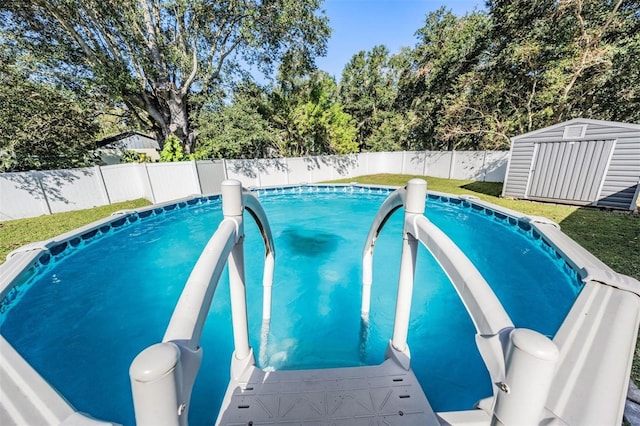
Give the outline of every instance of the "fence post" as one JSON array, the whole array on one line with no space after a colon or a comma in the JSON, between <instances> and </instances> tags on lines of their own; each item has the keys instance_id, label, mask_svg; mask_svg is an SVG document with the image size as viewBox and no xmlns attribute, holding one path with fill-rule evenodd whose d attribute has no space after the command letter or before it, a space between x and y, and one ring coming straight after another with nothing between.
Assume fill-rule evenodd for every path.
<instances>
[{"instance_id":1,"label":"fence post","mask_svg":"<svg viewBox=\"0 0 640 426\"><path fill-rule=\"evenodd\" d=\"M51 207L42 181L42 172L33 170L35 171L30 171L33 173L36 180L43 196L47 210L48 214L51 215L52 213Z\"/></svg>"},{"instance_id":2,"label":"fence post","mask_svg":"<svg viewBox=\"0 0 640 426\"><path fill-rule=\"evenodd\" d=\"M486 180L486 164L487 150L484 150L483 160L482 169L482 181L485 182Z\"/></svg>"},{"instance_id":3,"label":"fence post","mask_svg":"<svg viewBox=\"0 0 640 426\"><path fill-rule=\"evenodd\" d=\"M201 195L203 194L202 187L199 174L196 160L191 160L192 166L193 176L195 180L196 189L198 190L198 194Z\"/></svg>"},{"instance_id":4,"label":"fence post","mask_svg":"<svg viewBox=\"0 0 640 426\"><path fill-rule=\"evenodd\" d=\"M288 164L287 157L284 158L284 163L286 180L286 184L288 185L290 184L289 169Z\"/></svg>"},{"instance_id":5,"label":"fence post","mask_svg":"<svg viewBox=\"0 0 640 426\"><path fill-rule=\"evenodd\" d=\"M402 154L401 172L401 174L406 174L406 157L407 151L403 151Z\"/></svg>"},{"instance_id":6,"label":"fence post","mask_svg":"<svg viewBox=\"0 0 640 426\"><path fill-rule=\"evenodd\" d=\"M153 188L153 186L148 169L147 163L140 163L140 164L144 169L146 180L147 185L150 191L151 199L152 203L154 204L156 203L156 199L155 194Z\"/></svg>"},{"instance_id":7,"label":"fence post","mask_svg":"<svg viewBox=\"0 0 640 426\"><path fill-rule=\"evenodd\" d=\"M256 174L257 184L258 188L262 188L262 180L261 176L262 174L260 164L261 163L260 159L254 159L256 167Z\"/></svg>"},{"instance_id":8,"label":"fence post","mask_svg":"<svg viewBox=\"0 0 640 426\"><path fill-rule=\"evenodd\" d=\"M365 167L366 173L367 175L371 174L370 171L370 165L369 158L371 154L370 152L367 152L363 155L365 155L366 163L366 169Z\"/></svg>"},{"instance_id":9,"label":"fence post","mask_svg":"<svg viewBox=\"0 0 640 426\"><path fill-rule=\"evenodd\" d=\"M449 167L448 179L452 179L453 173L455 166L455 150L452 149L451 152L451 157Z\"/></svg>"},{"instance_id":10,"label":"fence post","mask_svg":"<svg viewBox=\"0 0 640 426\"><path fill-rule=\"evenodd\" d=\"M359 154L355 153L354 154L350 154L350 156L353 161L348 163L350 164L348 177L350 178L354 178L353 177L355 166L357 164L359 164Z\"/></svg>"},{"instance_id":11,"label":"fence post","mask_svg":"<svg viewBox=\"0 0 640 426\"><path fill-rule=\"evenodd\" d=\"M94 165L95 173L96 173L100 188L101 188L107 204L111 205L111 202L106 185L103 174L102 175L101 167L96 165L95 167Z\"/></svg>"},{"instance_id":12,"label":"fence post","mask_svg":"<svg viewBox=\"0 0 640 426\"><path fill-rule=\"evenodd\" d=\"M427 170L427 162L428 152L430 152L426 150L424 151L423 166L422 175L425 176L426 176Z\"/></svg>"},{"instance_id":13,"label":"fence post","mask_svg":"<svg viewBox=\"0 0 640 426\"><path fill-rule=\"evenodd\" d=\"M226 158L225 160L223 157L222 162L224 174L224 180L228 180L229 178L228 174Z\"/></svg>"}]
</instances>

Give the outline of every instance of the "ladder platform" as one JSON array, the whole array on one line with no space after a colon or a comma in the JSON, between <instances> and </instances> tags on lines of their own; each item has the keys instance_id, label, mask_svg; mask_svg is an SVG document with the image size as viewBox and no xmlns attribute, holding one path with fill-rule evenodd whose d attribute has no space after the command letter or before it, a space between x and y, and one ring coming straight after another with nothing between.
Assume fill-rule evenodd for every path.
<instances>
[{"instance_id":1,"label":"ladder platform","mask_svg":"<svg viewBox=\"0 0 640 426\"><path fill-rule=\"evenodd\" d=\"M375 425L382 424L405 425L440 425L419 383L412 370L407 371L390 359L379 365L329 369L301 370L266 372L252 366L246 377L250 377L245 383L230 382L218 419L217 424L228 425L351 425Z\"/></svg>"}]
</instances>

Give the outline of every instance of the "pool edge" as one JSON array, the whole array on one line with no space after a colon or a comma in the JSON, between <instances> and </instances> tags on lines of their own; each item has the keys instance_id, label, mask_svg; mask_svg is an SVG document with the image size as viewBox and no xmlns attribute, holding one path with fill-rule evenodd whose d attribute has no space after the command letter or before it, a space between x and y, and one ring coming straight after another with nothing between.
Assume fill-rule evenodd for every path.
<instances>
[{"instance_id":1,"label":"pool edge","mask_svg":"<svg viewBox=\"0 0 640 426\"><path fill-rule=\"evenodd\" d=\"M622 379L629 376L637 334L637 326L640 321L640 284L635 292L618 288L609 283L591 280L584 284L590 290L581 292L563 321L554 341L567 357L576 340L587 331L600 336L616 324L610 321L604 326L600 323L597 330L593 330L594 324L585 322L584 318L589 312L602 310L602 297L617 298L625 307L629 323L635 322L636 326L620 330L611 337L585 338L585 343L592 347L604 344L625 346L609 363L607 371L615 370L612 374L618 383L622 381L624 386L617 386L614 398L624 407L627 385ZM64 420L74 415L77 421L79 413L21 357L0 334L0 358L4 368L11 368L18 376L16 391L7 395L4 381L0 392L3 396L0 406L0 413L7 411L6 407L20 406L20 399L27 395L34 400L31 409L39 413L54 412L45 415L54 421L46 424L64 424ZM26 273L42 254L54 247L101 227L142 212L153 211L199 199L212 200L217 194L206 196L196 195L132 210L117 212L108 217L42 242L29 244L10 253L5 263L0 266L0 299L4 298L21 275ZM616 274L613 270L562 232L556 223L502 207L469 195L457 195L427 191L436 196L465 201L472 205L498 212L515 219L527 221L564 259L577 272L584 268L605 271ZM582 357L581 364L571 361L561 383L557 378L553 384L556 393L563 389L562 395L568 394L567 386L571 386L574 393L587 385L574 377L581 374L574 372L585 368L593 363L593 356L588 354ZM556 405L548 414L563 418L571 418L577 421L590 419L584 414L590 412L565 401ZM314 184L278 186L254 188L258 191L306 186L313 187L346 187L370 189L392 189L397 187L378 185L353 184ZM599 388L608 383L606 391L610 393L611 379L592 374L589 381ZM467 411L448 413L442 421L462 421L469 415ZM616 304L610 303L603 308L610 316L619 313ZM595 398L592 404L598 410L606 399L604 394ZM95 424L96 420L80 415L89 424ZM618 425L622 420L622 411L618 409L619 414Z\"/></svg>"}]
</instances>

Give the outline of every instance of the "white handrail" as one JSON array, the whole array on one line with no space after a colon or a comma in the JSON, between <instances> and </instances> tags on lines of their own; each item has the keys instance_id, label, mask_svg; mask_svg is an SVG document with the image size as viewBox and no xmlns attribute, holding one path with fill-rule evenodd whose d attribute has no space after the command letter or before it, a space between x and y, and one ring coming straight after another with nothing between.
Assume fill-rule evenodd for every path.
<instances>
[{"instance_id":1,"label":"white handrail","mask_svg":"<svg viewBox=\"0 0 640 426\"><path fill-rule=\"evenodd\" d=\"M271 299L274 270L275 256L275 247L273 241L272 234L268 220L263 208L258 199L249 191L243 190L243 202L246 208L252 216L257 224L265 246L265 260L263 276L263 322L269 322L271 315Z\"/></svg>"},{"instance_id":2,"label":"white handrail","mask_svg":"<svg viewBox=\"0 0 640 426\"><path fill-rule=\"evenodd\" d=\"M455 288L470 316L477 331L476 342L493 381L503 381L505 374L504 349L508 333L514 326L508 315L486 281L467 257L450 238L424 216L426 197L426 181L419 179L413 179L408 182L407 186L392 193L382 205L370 229L363 254L363 287L362 314L363 320L367 321L369 313L373 263L372 258L375 241L386 221L401 206L405 206L402 253L393 333L389 350L396 357L408 368L409 362L409 352L407 344L407 338L411 303L414 281L417 247L418 240L429 250L440 265Z\"/></svg>"},{"instance_id":3,"label":"white handrail","mask_svg":"<svg viewBox=\"0 0 640 426\"><path fill-rule=\"evenodd\" d=\"M198 349L202 331L217 285L230 253L236 242L238 223L232 219L224 219L206 246L191 273L177 303L163 338L163 342L177 341L193 350Z\"/></svg>"},{"instance_id":4,"label":"white handrail","mask_svg":"<svg viewBox=\"0 0 640 426\"><path fill-rule=\"evenodd\" d=\"M406 226L414 225L411 233L430 251L451 282L470 316L477 331L476 344L490 375L492 383L504 382L506 373L505 352L509 332L514 329L514 325L493 291L476 268L461 250L436 226L425 217L416 215L407 221Z\"/></svg>"},{"instance_id":5,"label":"white handrail","mask_svg":"<svg viewBox=\"0 0 640 426\"><path fill-rule=\"evenodd\" d=\"M262 365L265 365L267 361L267 349L271 315L272 288L274 271L275 255L275 248L269 223L265 212L257 197L247 190L243 190L243 203L257 224L265 246L265 253L263 277L263 306L259 356L259 360Z\"/></svg>"},{"instance_id":6,"label":"white handrail","mask_svg":"<svg viewBox=\"0 0 640 426\"><path fill-rule=\"evenodd\" d=\"M265 276L263 280L265 305L263 309L263 325L267 330L270 313L271 286L273 281L274 247L270 228L264 211L255 197L243 189L239 181L229 180L222 183L222 207L224 218L203 251L189 277L171 318L162 342L147 348L138 355L131 364L130 373L136 419L138 425L166 424L183 426L187 424L191 393L202 358L200 339L216 288L224 267L228 263L234 343L234 351L231 362L232 375L236 379L256 363L249 343L243 251L244 231L243 216L245 205L257 223L265 244Z\"/></svg>"},{"instance_id":7,"label":"white handrail","mask_svg":"<svg viewBox=\"0 0 640 426\"><path fill-rule=\"evenodd\" d=\"M407 230L428 249L449 278L459 296L470 315L476 329L480 335L494 335L506 328L514 328L513 323L487 282L473 264L457 245L442 231L424 216L412 216L408 225L413 225L413 230Z\"/></svg>"},{"instance_id":8,"label":"white handrail","mask_svg":"<svg viewBox=\"0 0 640 426\"><path fill-rule=\"evenodd\" d=\"M391 214L403 204L405 208L403 231L403 241L393 334L386 353L387 358L392 358L406 369L410 369L410 354L407 339L411 302L414 283L418 240L428 249L442 268L457 292L470 316L477 331L476 344L489 372L493 388L495 402L487 411L492 417L491 424L538 424L544 413L544 408L554 376L559 357L558 348L550 339L533 330L515 329L513 323L490 287L473 264L448 236L424 216L426 197L426 181L412 178L404 189L397 190L383 203L370 229L363 255L363 293L362 312L363 324L367 326L372 275L372 258L375 241L383 226Z\"/></svg>"},{"instance_id":9,"label":"white handrail","mask_svg":"<svg viewBox=\"0 0 640 426\"><path fill-rule=\"evenodd\" d=\"M389 218L396 210L404 205L405 201L406 192L405 188L400 188L389 195L378 211L370 228L364 248L363 253L363 291L361 307L361 317L367 322L370 309L371 286L373 279L372 269L373 267L373 255L375 243L380 232Z\"/></svg>"}]
</instances>

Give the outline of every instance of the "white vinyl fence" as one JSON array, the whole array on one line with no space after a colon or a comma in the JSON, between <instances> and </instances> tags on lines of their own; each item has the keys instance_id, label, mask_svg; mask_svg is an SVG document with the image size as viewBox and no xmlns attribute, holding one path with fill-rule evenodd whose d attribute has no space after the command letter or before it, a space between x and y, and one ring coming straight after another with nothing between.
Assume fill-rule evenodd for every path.
<instances>
[{"instance_id":1,"label":"white vinyl fence","mask_svg":"<svg viewBox=\"0 0 640 426\"><path fill-rule=\"evenodd\" d=\"M384 152L356 154L347 156L325 156L294 158L243 160L213 160L167 163L124 164L68 170L37 171L14 173L0 173L0 220L8 220L94 207L144 197L155 204L192 195L219 193L221 182L227 179L239 179L245 187L260 187L309 183L381 173L408 174L480 181L503 182L509 155L509 151L406 151L402 152Z\"/></svg>"}]
</instances>

